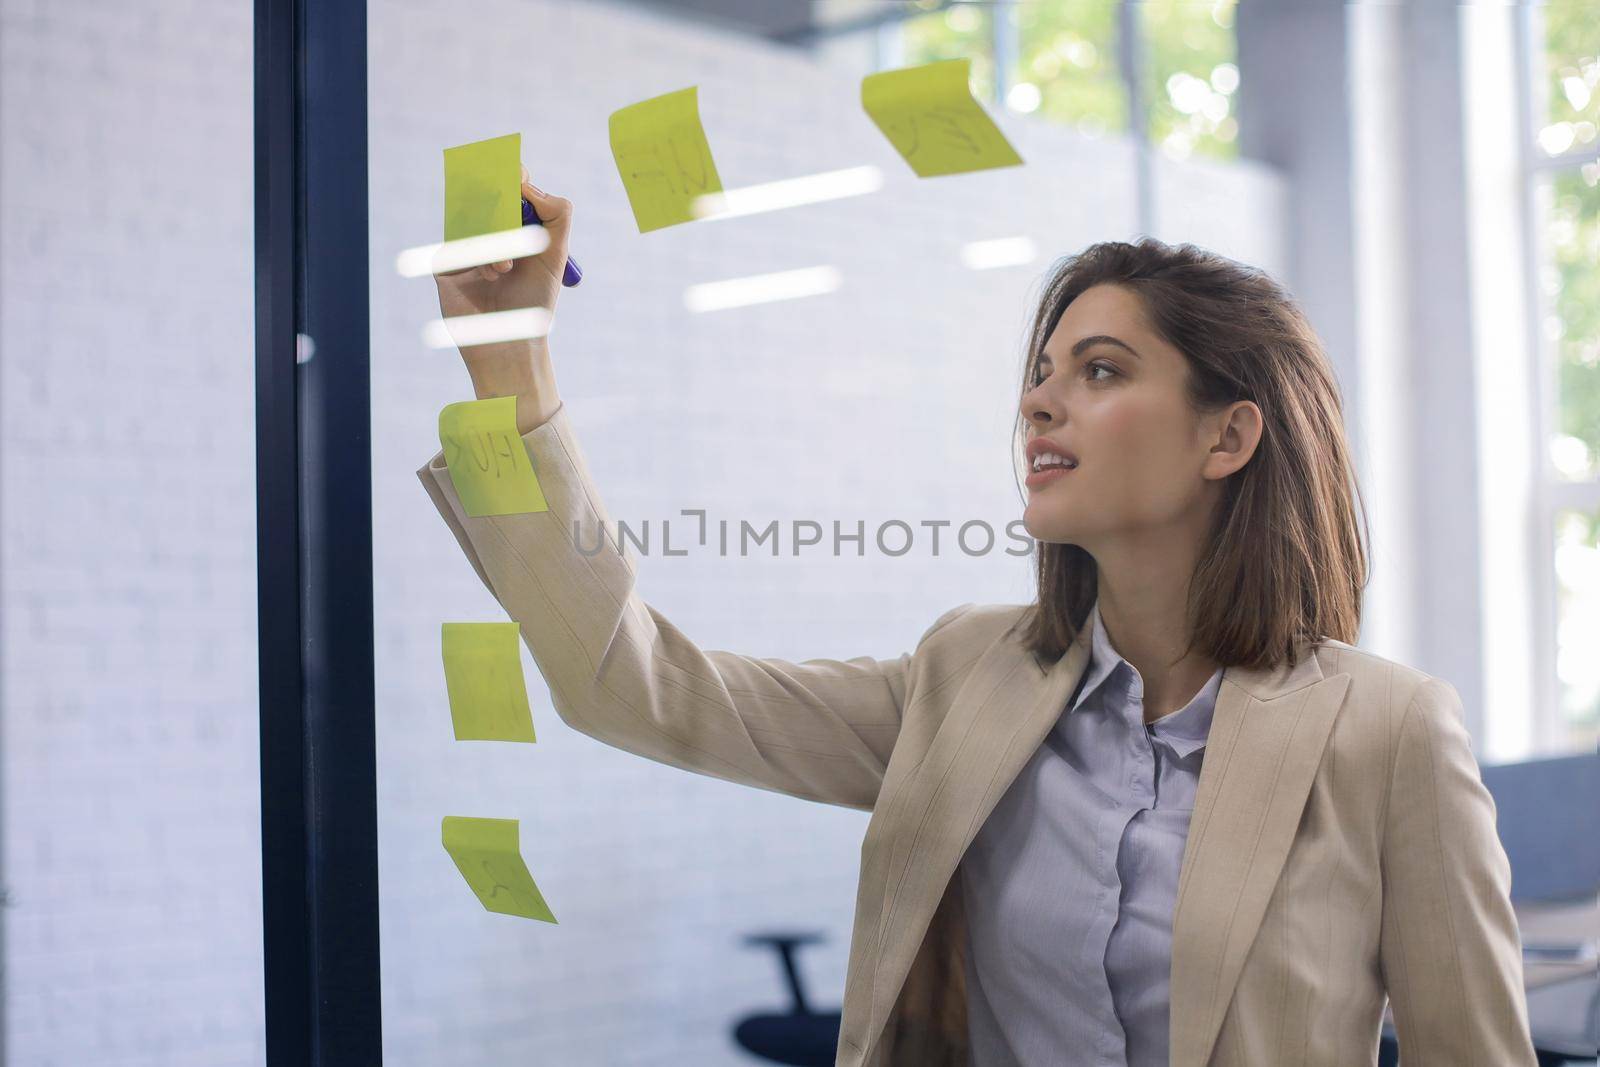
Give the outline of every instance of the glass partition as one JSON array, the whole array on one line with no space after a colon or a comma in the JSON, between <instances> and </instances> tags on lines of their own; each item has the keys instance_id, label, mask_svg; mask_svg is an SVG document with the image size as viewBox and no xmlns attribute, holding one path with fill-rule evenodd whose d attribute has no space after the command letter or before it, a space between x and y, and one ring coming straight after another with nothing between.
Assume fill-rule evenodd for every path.
<instances>
[{"instance_id":1,"label":"glass partition","mask_svg":"<svg viewBox=\"0 0 1600 1067\"><path fill-rule=\"evenodd\" d=\"M1404 391L1460 383L1475 353L1470 333L1424 344L1431 309L1467 306L1471 279L1435 266L1466 257L1467 240L1404 217L1411 207L1463 204L1460 174L1443 176L1456 126L1428 127L1426 141L1375 117L1391 98L1459 101L1463 71L1403 63L1424 25L1376 8L1347 24L1339 7L1252 16L1235 3L1101 3L813 5L809 17L770 23L735 4L531 1L474 8L418 0L368 9L373 581L383 1034L387 1062L832 1063L874 780L901 723L867 722L846 746L825 714L800 742L777 706L817 712L794 666L811 662L840 684L887 688L937 618L963 604L1026 604L1036 589L1014 438L1028 333L1044 281L1062 258L1103 239L1188 241L1267 271L1302 299L1339 377L1361 463L1377 484L1379 651L1450 679L1473 725L1527 709L1485 706L1475 645L1490 622L1458 618L1436 595L1452 564L1427 549L1496 506L1439 455L1476 449L1471 390L1440 390L1459 410ZM1586 536L1576 525L1562 539L1562 635L1587 632ZM1574 739L1592 736L1592 678L1564 667L1563 719ZM727 707L731 695L787 688L764 725ZM1382 81L1338 93L1358 57ZM1591 199L1575 187L1554 206L1582 219ZM1417 192L1416 175L1442 180L1437 199ZM1440 639L1425 622L1446 613L1456 628Z\"/></svg>"},{"instance_id":2,"label":"glass partition","mask_svg":"<svg viewBox=\"0 0 1600 1067\"><path fill-rule=\"evenodd\" d=\"M595 494L636 564L632 581L658 631L705 649L786 660L900 657L941 613L963 602L1024 602L1032 577L1010 444L1032 291L1054 259L1102 238L1137 234L1133 143L1115 132L1115 92L1097 129L994 105L980 78L967 90L1026 164L920 179L862 105L862 79L878 69L892 25L798 47L641 4L524 3L475 13L428 2L369 9L374 549L384 1041L391 1065L474 1061L748 1063L764 1019L806 1005L832 1058L866 812L748 787L647 759L566 724L529 649L502 643L511 607L539 615L538 568L516 575L484 538L517 522L460 519L445 458L432 472L446 406L480 399L455 343L468 324L444 325L435 280L399 258L435 255L451 224L451 150L514 135L513 152L539 190L572 202L569 251L582 280L560 291L546 345L561 399L562 445L580 450ZM696 124L724 193L723 215L644 229L613 148L613 116L631 105L693 87L694 98L662 143L706 190ZM1243 258L1283 266L1272 181L1255 168L1168 183L1211 206L1209 228ZM454 721L442 645L455 638L521 671L529 709L509 703L503 733ZM488 910L443 844L444 818L516 821L516 849L538 894L481 875L484 852L460 846L487 899L550 914L534 920ZM904 27L906 64L975 56L989 17L974 10ZM1060 36L1063 71L1094 70L1107 32L1099 15L1083 34ZM1037 36L1055 23L1031 20L1027 63L1042 70ZM459 831L509 832L505 823L459 824ZM561 654L593 652L587 631Z\"/></svg>"}]
</instances>

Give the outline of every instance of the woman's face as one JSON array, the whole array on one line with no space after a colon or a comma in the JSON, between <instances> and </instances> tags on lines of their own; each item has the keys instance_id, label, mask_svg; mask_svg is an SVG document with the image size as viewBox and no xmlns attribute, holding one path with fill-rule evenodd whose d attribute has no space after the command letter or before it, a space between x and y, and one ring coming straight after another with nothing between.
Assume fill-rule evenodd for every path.
<instances>
[{"instance_id":1,"label":"woman's face","mask_svg":"<svg viewBox=\"0 0 1600 1067\"><path fill-rule=\"evenodd\" d=\"M1204 532L1224 477L1243 462L1228 463L1228 452L1213 451L1222 427L1192 410L1185 393L1186 357L1148 328L1140 299L1119 285L1096 285L1075 298L1060 317L1026 386L1020 407L1029 428L1028 503L1023 517L1026 530L1039 541L1077 544L1099 559L1101 547L1115 545L1162 547L1174 536L1197 540ZM1047 441L1079 461L1076 468L1049 467L1035 474L1031 451Z\"/></svg>"}]
</instances>

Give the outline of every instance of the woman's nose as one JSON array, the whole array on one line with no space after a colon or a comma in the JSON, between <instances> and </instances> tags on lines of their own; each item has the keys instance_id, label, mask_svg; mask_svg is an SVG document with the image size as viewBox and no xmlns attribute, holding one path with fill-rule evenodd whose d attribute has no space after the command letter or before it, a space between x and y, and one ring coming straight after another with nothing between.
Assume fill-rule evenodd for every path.
<instances>
[{"instance_id":1,"label":"woman's nose","mask_svg":"<svg viewBox=\"0 0 1600 1067\"><path fill-rule=\"evenodd\" d=\"M1035 389L1024 396L1021 407L1024 417L1032 423L1043 425L1053 422L1056 416L1052 402L1039 391Z\"/></svg>"}]
</instances>

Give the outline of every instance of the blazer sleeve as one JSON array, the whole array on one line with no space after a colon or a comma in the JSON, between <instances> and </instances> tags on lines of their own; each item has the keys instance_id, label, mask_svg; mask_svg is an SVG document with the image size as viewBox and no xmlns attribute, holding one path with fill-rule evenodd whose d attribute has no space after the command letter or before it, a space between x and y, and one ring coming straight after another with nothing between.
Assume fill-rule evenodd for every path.
<instances>
[{"instance_id":1,"label":"blazer sleeve","mask_svg":"<svg viewBox=\"0 0 1600 1067\"><path fill-rule=\"evenodd\" d=\"M549 689L557 712L568 725L608 745L681 769L820 802L871 811L899 732L914 652L893 658L809 659L799 662L702 649L635 591L638 557L626 542L620 544L563 407L522 438L549 508L544 512L475 518L465 513L440 450L416 473L479 577L519 628ZM916 648L970 607L967 603L945 613L924 633Z\"/></svg>"},{"instance_id":2,"label":"blazer sleeve","mask_svg":"<svg viewBox=\"0 0 1600 1067\"><path fill-rule=\"evenodd\" d=\"M1381 858L1383 888L1380 966L1393 1007L1400 1054L1407 1067L1536 1067L1529 1030L1519 930L1510 900L1510 865L1496 830L1496 809L1471 751L1459 694L1449 682L1431 677L1420 685L1399 722Z\"/></svg>"}]
</instances>

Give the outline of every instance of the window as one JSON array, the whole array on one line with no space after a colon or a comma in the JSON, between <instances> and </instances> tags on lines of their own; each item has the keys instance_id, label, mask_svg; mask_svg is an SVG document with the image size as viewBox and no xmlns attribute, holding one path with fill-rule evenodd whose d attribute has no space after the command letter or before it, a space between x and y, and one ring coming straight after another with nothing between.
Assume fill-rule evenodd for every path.
<instances>
[{"instance_id":1,"label":"window","mask_svg":"<svg viewBox=\"0 0 1600 1067\"><path fill-rule=\"evenodd\" d=\"M1583 751L1595 749L1600 729L1600 659L1594 651L1600 646L1600 508L1585 513L1574 509L1561 509L1555 517L1555 551L1557 634L1556 670L1559 681L1558 708L1561 734L1554 740L1560 749Z\"/></svg>"},{"instance_id":2,"label":"window","mask_svg":"<svg viewBox=\"0 0 1600 1067\"><path fill-rule=\"evenodd\" d=\"M1235 0L1199 4L1188 0L1147 0L1138 5L1144 42L1144 99L1149 102L1148 131L1149 140L1174 157L1185 158L1193 154L1222 159L1237 158L1238 123L1232 111L1239 82L1234 28Z\"/></svg>"},{"instance_id":3,"label":"window","mask_svg":"<svg viewBox=\"0 0 1600 1067\"><path fill-rule=\"evenodd\" d=\"M1149 233L1154 223L1155 179L1149 164L1152 146L1177 159L1198 155L1230 160L1237 157L1238 122L1233 113L1239 78L1234 18L1238 0L1039 0L969 3L916 0L921 12L885 21L876 34L876 67L882 69L964 57L972 59L972 88L979 97L1014 111L1068 124L1085 134L1131 133L1138 147L1138 229Z\"/></svg>"},{"instance_id":4,"label":"window","mask_svg":"<svg viewBox=\"0 0 1600 1067\"><path fill-rule=\"evenodd\" d=\"M1064 0L1020 5L1013 14L1017 61L1006 103L1014 110L1070 124L1088 134L1127 130L1128 96L1118 64L1118 14L1115 0Z\"/></svg>"},{"instance_id":5,"label":"window","mask_svg":"<svg viewBox=\"0 0 1600 1067\"><path fill-rule=\"evenodd\" d=\"M1523 173L1530 197L1532 267L1538 282L1532 342L1541 390L1539 441L1540 538L1551 550L1549 574L1542 576L1550 640L1539 641L1545 676L1554 678L1553 690L1541 703L1553 704L1553 720L1541 725L1541 745L1561 749L1592 750L1600 738L1600 589L1600 136L1600 41L1591 0L1554 0L1522 10L1523 55L1527 58Z\"/></svg>"},{"instance_id":6,"label":"window","mask_svg":"<svg viewBox=\"0 0 1600 1067\"><path fill-rule=\"evenodd\" d=\"M1237 157L1238 123L1232 112L1239 81L1234 28L1237 1L1143 0L1130 6L1134 17L1125 20L1122 0L1031 0L1025 3L953 3L907 18L899 24L899 48L889 50L897 67L970 56L974 93L1016 111L1070 124L1089 135L1133 129L1174 157L1183 158L1193 154L1229 159ZM1145 102L1143 122L1130 125L1131 88L1123 59L1122 26L1131 26L1138 36L1130 51L1141 70L1139 99Z\"/></svg>"},{"instance_id":7,"label":"window","mask_svg":"<svg viewBox=\"0 0 1600 1067\"><path fill-rule=\"evenodd\" d=\"M954 4L937 11L909 18L902 23L902 61L895 66L911 66L943 60L971 57L971 84L979 99L992 99L995 94L995 77L993 35L993 12L988 5Z\"/></svg>"}]
</instances>

